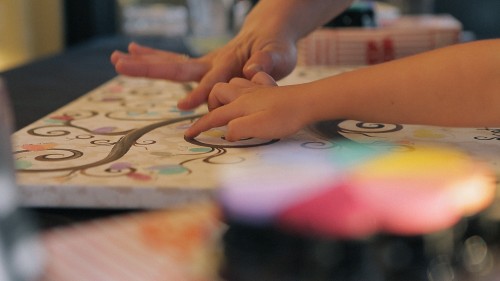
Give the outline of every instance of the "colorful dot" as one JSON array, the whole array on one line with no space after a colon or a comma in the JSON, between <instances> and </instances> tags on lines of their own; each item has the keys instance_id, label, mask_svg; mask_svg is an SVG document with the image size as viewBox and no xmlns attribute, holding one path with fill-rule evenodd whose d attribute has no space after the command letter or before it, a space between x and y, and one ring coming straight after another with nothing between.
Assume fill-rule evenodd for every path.
<instances>
[{"instance_id":1,"label":"colorful dot","mask_svg":"<svg viewBox=\"0 0 500 281\"><path fill-rule=\"evenodd\" d=\"M157 170L160 175L168 175L181 174L187 172L188 170L184 167L180 165L174 165L176 164L172 165L165 165L150 167L149 170Z\"/></svg>"},{"instance_id":2,"label":"colorful dot","mask_svg":"<svg viewBox=\"0 0 500 281\"><path fill-rule=\"evenodd\" d=\"M15 165L15 169L20 170L27 169L31 167L32 165L32 163L28 161L24 160L15 160L14 165Z\"/></svg>"},{"instance_id":3,"label":"colorful dot","mask_svg":"<svg viewBox=\"0 0 500 281\"><path fill-rule=\"evenodd\" d=\"M208 147L197 147L189 149L189 151L194 152L208 152L212 151L212 148Z\"/></svg>"}]
</instances>

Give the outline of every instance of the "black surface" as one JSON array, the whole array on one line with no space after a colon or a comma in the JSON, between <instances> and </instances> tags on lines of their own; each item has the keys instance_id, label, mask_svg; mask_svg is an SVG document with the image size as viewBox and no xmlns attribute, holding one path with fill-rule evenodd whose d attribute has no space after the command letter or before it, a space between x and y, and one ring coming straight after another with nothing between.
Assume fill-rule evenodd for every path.
<instances>
[{"instance_id":1,"label":"black surface","mask_svg":"<svg viewBox=\"0 0 500 281\"><path fill-rule=\"evenodd\" d=\"M473 1L469 0L435 0L435 13L445 13L450 14L457 18L463 25L464 30L471 31L475 34L478 39L500 38L500 0L477 0Z\"/></svg>"},{"instance_id":2,"label":"black surface","mask_svg":"<svg viewBox=\"0 0 500 281\"><path fill-rule=\"evenodd\" d=\"M72 46L86 41L95 37L109 36L118 33L119 29L119 11L117 1L113 0L64 0L63 5L64 9L65 35L64 37L66 46Z\"/></svg>"}]
</instances>

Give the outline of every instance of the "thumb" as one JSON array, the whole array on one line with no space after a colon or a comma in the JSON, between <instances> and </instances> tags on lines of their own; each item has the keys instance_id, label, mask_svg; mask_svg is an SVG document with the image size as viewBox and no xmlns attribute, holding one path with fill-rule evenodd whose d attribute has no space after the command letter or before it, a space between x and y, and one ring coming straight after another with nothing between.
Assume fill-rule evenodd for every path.
<instances>
[{"instance_id":1,"label":"thumb","mask_svg":"<svg viewBox=\"0 0 500 281\"><path fill-rule=\"evenodd\" d=\"M273 72L274 67L274 63L272 54L267 51L259 51L251 55L251 56L246 63L243 69L244 74L247 79L251 79L253 76L259 72L264 72L269 74Z\"/></svg>"},{"instance_id":2,"label":"thumb","mask_svg":"<svg viewBox=\"0 0 500 281\"><path fill-rule=\"evenodd\" d=\"M246 63L243 69L243 73L246 78L250 79L256 74L261 71L267 73L276 79L280 79L287 75L292 71L295 66L296 62L295 52L292 50L280 48L273 48L270 50L263 50L253 53Z\"/></svg>"},{"instance_id":3,"label":"thumb","mask_svg":"<svg viewBox=\"0 0 500 281\"><path fill-rule=\"evenodd\" d=\"M277 86L277 84L275 80L268 74L264 72L259 72L253 76L251 80L253 82L257 84L262 85Z\"/></svg>"},{"instance_id":4,"label":"thumb","mask_svg":"<svg viewBox=\"0 0 500 281\"><path fill-rule=\"evenodd\" d=\"M177 104L177 107L181 110L192 110L206 101L211 89L212 88L208 87L202 83L201 83L185 97L184 98L179 100Z\"/></svg>"}]
</instances>

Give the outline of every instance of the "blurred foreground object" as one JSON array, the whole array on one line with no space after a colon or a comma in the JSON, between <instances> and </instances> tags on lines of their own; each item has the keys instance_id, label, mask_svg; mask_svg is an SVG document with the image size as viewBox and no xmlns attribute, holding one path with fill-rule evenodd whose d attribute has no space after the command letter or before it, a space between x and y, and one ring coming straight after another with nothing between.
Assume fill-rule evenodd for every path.
<instances>
[{"instance_id":1,"label":"blurred foreground object","mask_svg":"<svg viewBox=\"0 0 500 281\"><path fill-rule=\"evenodd\" d=\"M234 170L221 173L224 178L220 198L229 218L251 224L273 224L288 230L306 235L316 235L334 238L360 238L382 233L397 235L420 235L440 231L451 227L464 217L472 216L486 208L493 200L496 186L494 173L486 166L473 160L466 154L449 148L418 146L408 151L375 151L368 146L339 143L336 151L329 155L329 159L298 155L294 155L284 147L281 161L273 160L251 170Z\"/></svg>"},{"instance_id":2,"label":"blurred foreground object","mask_svg":"<svg viewBox=\"0 0 500 281\"><path fill-rule=\"evenodd\" d=\"M219 281L219 268L222 256L220 240L224 230L224 226L219 219L219 210L214 204L202 203L177 209L125 215L82 223L49 231L43 234L43 241L47 251L47 264L43 280L51 281L106 280L115 280L126 281L131 280L156 281L160 280L193 281Z\"/></svg>"},{"instance_id":3,"label":"blurred foreground object","mask_svg":"<svg viewBox=\"0 0 500 281\"><path fill-rule=\"evenodd\" d=\"M41 247L35 233L35 229L33 223L27 215L18 208L18 196L15 181L10 137L11 137L13 121L7 92L2 80L0 78L0 186L1 190L0 203L0 281L24 281L35 280L41 272L43 255Z\"/></svg>"}]
</instances>

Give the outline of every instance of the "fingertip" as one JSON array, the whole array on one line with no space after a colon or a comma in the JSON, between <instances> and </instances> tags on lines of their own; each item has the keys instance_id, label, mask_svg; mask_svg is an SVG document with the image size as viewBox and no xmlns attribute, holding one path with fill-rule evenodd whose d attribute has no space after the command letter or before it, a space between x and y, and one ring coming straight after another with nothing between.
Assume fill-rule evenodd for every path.
<instances>
[{"instance_id":1,"label":"fingertip","mask_svg":"<svg viewBox=\"0 0 500 281\"><path fill-rule=\"evenodd\" d=\"M234 142L239 140L242 138L236 138L232 135L230 133L229 135L227 131L226 134L224 136L224 140L228 141L229 142Z\"/></svg>"},{"instance_id":2,"label":"fingertip","mask_svg":"<svg viewBox=\"0 0 500 281\"><path fill-rule=\"evenodd\" d=\"M201 104L202 103L197 103L197 102L193 100L193 99L190 94L189 96L186 97L182 99L178 100L177 105L178 109L183 110L191 110Z\"/></svg>"},{"instance_id":3,"label":"fingertip","mask_svg":"<svg viewBox=\"0 0 500 281\"><path fill-rule=\"evenodd\" d=\"M253 78L253 76L260 72L264 70L264 69L261 64L253 63L245 67L243 71L245 76L249 79Z\"/></svg>"},{"instance_id":4,"label":"fingertip","mask_svg":"<svg viewBox=\"0 0 500 281\"><path fill-rule=\"evenodd\" d=\"M203 132L208 130L213 127L210 122L209 114L203 116L196 121L188 128L186 130L184 133L185 138L192 139L196 137L202 133Z\"/></svg>"},{"instance_id":5,"label":"fingertip","mask_svg":"<svg viewBox=\"0 0 500 281\"><path fill-rule=\"evenodd\" d=\"M119 60L121 58L125 55L123 52L116 50L115 51L114 50L110 56L110 60L112 64L116 64Z\"/></svg>"},{"instance_id":6,"label":"fingertip","mask_svg":"<svg viewBox=\"0 0 500 281\"><path fill-rule=\"evenodd\" d=\"M118 61L118 59L116 55L115 54L116 51L114 52L110 55L110 61L113 65L117 65L116 64Z\"/></svg>"},{"instance_id":7,"label":"fingertip","mask_svg":"<svg viewBox=\"0 0 500 281\"><path fill-rule=\"evenodd\" d=\"M129 52L133 54L146 54L154 52L152 51L154 50L150 48L139 44L135 42L131 42L128 47Z\"/></svg>"},{"instance_id":8,"label":"fingertip","mask_svg":"<svg viewBox=\"0 0 500 281\"><path fill-rule=\"evenodd\" d=\"M210 93L211 88L206 87L201 84L198 85L198 86L185 97L179 100L178 103L178 107L179 109L190 110L195 108L201 105L206 102Z\"/></svg>"},{"instance_id":9,"label":"fingertip","mask_svg":"<svg viewBox=\"0 0 500 281\"><path fill-rule=\"evenodd\" d=\"M196 131L191 127L187 129L184 133L184 137L187 139L193 139L199 135L201 133Z\"/></svg>"},{"instance_id":10,"label":"fingertip","mask_svg":"<svg viewBox=\"0 0 500 281\"><path fill-rule=\"evenodd\" d=\"M224 134L224 139L229 142L234 142L245 139L243 138L245 137L239 137L237 134L233 133L228 129L226 132L225 136Z\"/></svg>"},{"instance_id":11,"label":"fingertip","mask_svg":"<svg viewBox=\"0 0 500 281\"><path fill-rule=\"evenodd\" d=\"M276 86L277 84L275 80L268 74L262 71L257 73L252 77L251 81L258 84L265 85L271 85Z\"/></svg>"},{"instance_id":12,"label":"fingertip","mask_svg":"<svg viewBox=\"0 0 500 281\"><path fill-rule=\"evenodd\" d=\"M178 100L177 105L178 109L183 110L187 110L191 109L189 99L187 96L186 98L185 98Z\"/></svg>"},{"instance_id":13,"label":"fingertip","mask_svg":"<svg viewBox=\"0 0 500 281\"><path fill-rule=\"evenodd\" d=\"M262 71L268 73L272 73L274 67L275 61L274 61L272 53L267 51L258 51L253 54L249 59L243 69L244 74L247 79L251 79L253 76Z\"/></svg>"},{"instance_id":14,"label":"fingertip","mask_svg":"<svg viewBox=\"0 0 500 281\"><path fill-rule=\"evenodd\" d=\"M140 45L135 42L131 42L130 44L129 42L128 49L130 51L132 51L140 47Z\"/></svg>"},{"instance_id":15,"label":"fingertip","mask_svg":"<svg viewBox=\"0 0 500 281\"><path fill-rule=\"evenodd\" d=\"M227 141L234 142L240 140L244 138L245 137L240 135L242 134L237 130L238 126L238 122L242 120L234 119L227 123L227 127L226 131L225 138Z\"/></svg>"},{"instance_id":16,"label":"fingertip","mask_svg":"<svg viewBox=\"0 0 500 281\"><path fill-rule=\"evenodd\" d=\"M122 59L118 59L114 65L115 66L115 70L119 73L124 73L126 68L124 65L124 63Z\"/></svg>"}]
</instances>

